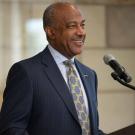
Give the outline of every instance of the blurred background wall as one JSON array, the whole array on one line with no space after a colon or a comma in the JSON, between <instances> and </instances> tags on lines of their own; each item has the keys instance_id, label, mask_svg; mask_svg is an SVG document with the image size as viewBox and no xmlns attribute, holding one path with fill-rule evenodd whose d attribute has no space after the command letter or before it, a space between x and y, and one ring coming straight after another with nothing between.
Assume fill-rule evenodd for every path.
<instances>
[{"instance_id":1,"label":"blurred background wall","mask_svg":"<svg viewBox=\"0 0 135 135\"><path fill-rule=\"evenodd\" d=\"M135 85L135 19L135 0L68 0L71 2L76 3L80 7L83 12L86 19L86 28L87 36L84 51L78 58L81 61L90 67L96 70L98 77L99 85L98 83L99 90L98 95L100 122L100 126L104 131L108 133L119 129L135 123L135 92L119 84L111 78L110 74L112 71L109 67L105 65L102 59L104 55L110 53L114 55L117 59L127 70L131 74L133 78L132 84ZM18 61L29 57L34 55L40 51L44 49L47 44L46 38L42 26L42 15L45 8L51 3L58 0L0 0L0 107L2 102L2 96L4 89L7 75L8 71L12 64Z\"/></svg>"}]
</instances>

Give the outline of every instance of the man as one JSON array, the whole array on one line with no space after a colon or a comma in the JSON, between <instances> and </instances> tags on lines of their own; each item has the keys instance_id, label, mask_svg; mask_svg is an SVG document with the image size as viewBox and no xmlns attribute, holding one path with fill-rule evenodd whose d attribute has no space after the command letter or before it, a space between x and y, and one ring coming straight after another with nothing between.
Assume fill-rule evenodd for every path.
<instances>
[{"instance_id":1,"label":"man","mask_svg":"<svg viewBox=\"0 0 135 135\"><path fill-rule=\"evenodd\" d=\"M85 36L86 34L84 28L85 24L85 20L77 7L69 3L65 2L58 2L49 6L45 11L43 17L43 23L44 29L46 33L49 44L47 48L42 52L35 56L31 58L17 63L13 65L9 72L3 98L3 103L0 116L0 135L68 135L99 135L103 134L98 128L97 98L97 80L95 72L82 64L77 60L73 57L81 53L84 45Z\"/></svg>"}]
</instances>

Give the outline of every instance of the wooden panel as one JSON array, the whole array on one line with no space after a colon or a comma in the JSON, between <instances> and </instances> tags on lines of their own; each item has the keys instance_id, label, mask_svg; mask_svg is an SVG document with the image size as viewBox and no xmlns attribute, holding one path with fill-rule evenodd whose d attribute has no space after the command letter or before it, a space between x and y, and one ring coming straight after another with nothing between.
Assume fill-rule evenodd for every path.
<instances>
[{"instance_id":1,"label":"wooden panel","mask_svg":"<svg viewBox=\"0 0 135 135\"><path fill-rule=\"evenodd\" d=\"M135 124L133 125L132 125L117 131L110 134L108 135L135 135Z\"/></svg>"}]
</instances>

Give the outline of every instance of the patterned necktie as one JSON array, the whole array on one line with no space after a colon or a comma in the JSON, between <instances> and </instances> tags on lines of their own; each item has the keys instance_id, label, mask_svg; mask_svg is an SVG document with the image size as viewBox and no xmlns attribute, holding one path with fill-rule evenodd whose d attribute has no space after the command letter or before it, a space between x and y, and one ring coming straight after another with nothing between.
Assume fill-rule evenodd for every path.
<instances>
[{"instance_id":1,"label":"patterned necktie","mask_svg":"<svg viewBox=\"0 0 135 135\"><path fill-rule=\"evenodd\" d=\"M86 108L84 101L83 94L81 88L80 82L75 70L74 69L72 64L74 64L69 60L67 60L63 62L65 66L66 66L68 70L67 71L68 84L71 92L71 96L72 95L75 106L78 116L79 121L82 129L82 135L90 135L90 126L89 117L87 113Z\"/></svg>"}]
</instances>

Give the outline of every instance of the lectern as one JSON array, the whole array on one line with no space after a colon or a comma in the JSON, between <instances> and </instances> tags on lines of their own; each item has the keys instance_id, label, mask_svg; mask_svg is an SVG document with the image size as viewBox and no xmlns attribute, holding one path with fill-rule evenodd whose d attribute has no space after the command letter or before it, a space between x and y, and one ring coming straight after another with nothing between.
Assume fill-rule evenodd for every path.
<instances>
[{"instance_id":1,"label":"lectern","mask_svg":"<svg viewBox=\"0 0 135 135\"><path fill-rule=\"evenodd\" d=\"M127 127L114 132L107 135L135 135L135 124L134 124L132 125L131 125Z\"/></svg>"}]
</instances>

